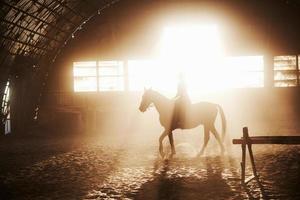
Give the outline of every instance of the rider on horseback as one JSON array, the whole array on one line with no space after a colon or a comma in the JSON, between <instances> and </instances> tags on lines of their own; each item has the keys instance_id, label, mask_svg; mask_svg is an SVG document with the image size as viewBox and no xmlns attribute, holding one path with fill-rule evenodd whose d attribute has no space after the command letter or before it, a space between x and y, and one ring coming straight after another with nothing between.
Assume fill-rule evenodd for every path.
<instances>
[{"instance_id":1,"label":"rider on horseback","mask_svg":"<svg viewBox=\"0 0 300 200\"><path fill-rule=\"evenodd\" d=\"M174 99L175 100L175 104L173 116L172 125L172 129L181 128L184 124L186 115L186 111L189 106L191 103L190 98L189 98L186 86L186 84L184 76L181 72L179 75L177 89L177 93Z\"/></svg>"}]
</instances>

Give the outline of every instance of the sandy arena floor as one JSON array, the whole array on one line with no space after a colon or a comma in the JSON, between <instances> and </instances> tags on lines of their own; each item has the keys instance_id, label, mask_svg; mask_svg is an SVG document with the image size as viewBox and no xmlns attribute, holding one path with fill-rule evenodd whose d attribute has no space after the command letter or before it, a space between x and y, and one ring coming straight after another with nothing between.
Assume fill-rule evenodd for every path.
<instances>
[{"instance_id":1,"label":"sandy arena floor","mask_svg":"<svg viewBox=\"0 0 300 200\"><path fill-rule=\"evenodd\" d=\"M194 158L193 150L188 144L178 145L176 157L165 162L158 157L156 145L147 146L143 145L119 145L101 141L96 142L92 139L51 137L51 138L36 137L20 138L10 137L0 139L0 199L167 199L260 199L300 199L300 146L291 146L271 145L255 148L255 156L259 173L261 177L262 188L255 182L251 182L246 189L240 185L240 163L239 147L232 147L223 158L216 154L204 156L200 158ZM248 161L247 171L250 175L250 167Z\"/></svg>"}]
</instances>

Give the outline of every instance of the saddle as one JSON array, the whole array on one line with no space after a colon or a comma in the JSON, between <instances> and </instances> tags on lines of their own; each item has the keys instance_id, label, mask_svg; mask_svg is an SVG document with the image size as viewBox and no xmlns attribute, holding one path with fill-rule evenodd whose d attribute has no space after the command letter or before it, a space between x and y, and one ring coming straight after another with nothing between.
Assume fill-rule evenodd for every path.
<instances>
[{"instance_id":1,"label":"saddle","mask_svg":"<svg viewBox=\"0 0 300 200\"><path fill-rule=\"evenodd\" d=\"M175 106L173 116L172 124L172 128L183 128L184 125L186 120L186 113L190 110L191 104L192 103L188 102L184 99L178 99L176 100L175 101Z\"/></svg>"}]
</instances>

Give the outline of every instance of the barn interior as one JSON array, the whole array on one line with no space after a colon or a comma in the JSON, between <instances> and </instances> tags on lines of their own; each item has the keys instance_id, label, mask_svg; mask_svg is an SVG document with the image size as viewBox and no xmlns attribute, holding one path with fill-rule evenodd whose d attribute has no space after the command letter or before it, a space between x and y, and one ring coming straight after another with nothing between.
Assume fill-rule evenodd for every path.
<instances>
[{"instance_id":1,"label":"barn interior","mask_svg":"<svg viewBox=\"0 0 300 200\"><path fill-rule=\"evenodd\" d=\"M1 47L0 52L0 89L1 111L0 144L0 199L295 199L300 198L300 149L295 145L258 145L253 147L261 184L253 182L244 187L240 182L241 147L232 144L232 139L242 137L242 127L249 126L249 134L255 136L300 136L300 88L300 36L300 2L296 0L211 1L147 0L95 0L83 1L61 0L1 0L0 21ZM174 137L177 154L173 159L162 159L158 152L158 141L163 128L159 122L159 113L151 105L144 114L139 109L144 91L150 88L173 100L175 96L179 73L184 73L191 102L205 101L216 103L222 107L226 116L227 128L224 144L226 149L225 155L221 157L217 141L211 136L205 155L196 157L204 141L203 126L188 130L174 130ZM216 122L217 129L221 130L221 120L218 115ZM166 152L171 152L167 138L164 143ZM251 166L247 165L246 173L251 175Z\"/></svg>"}]
</instances>

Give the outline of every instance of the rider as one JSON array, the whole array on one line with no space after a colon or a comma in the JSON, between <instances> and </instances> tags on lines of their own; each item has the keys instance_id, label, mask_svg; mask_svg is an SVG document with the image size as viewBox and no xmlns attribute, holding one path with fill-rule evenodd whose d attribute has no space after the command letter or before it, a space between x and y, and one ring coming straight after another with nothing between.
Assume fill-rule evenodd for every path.
<instances>
[{"instance_id":1,"label":"rider","mask_svg":"<svg viewBox=\"0 0 300 200\"><path fill-rule=\"evenodd\" d=\"M178 78L177 93L174 99L175 99L175 104L174 111L173 115L172 128L176 128L180 127L184 124L184 120L186 112L186 110L189 104L191 104L189 96L187 91L185 79L183 74L181 73L180 73Z\"/></svg>"}]
</instances>

